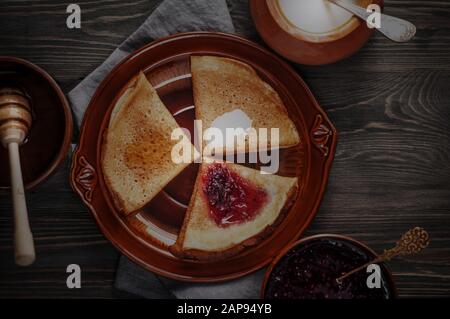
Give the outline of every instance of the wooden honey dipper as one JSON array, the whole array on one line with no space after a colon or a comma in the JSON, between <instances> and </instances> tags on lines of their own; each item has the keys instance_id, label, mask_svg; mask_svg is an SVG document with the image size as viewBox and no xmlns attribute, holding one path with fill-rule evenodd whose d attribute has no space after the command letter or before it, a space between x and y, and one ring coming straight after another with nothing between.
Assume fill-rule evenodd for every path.
<instances>
[{"instance_id":1,"label":"wooden honey dipper","mask_svg":"<svg viewBox=\"0 0 450 319\"><path fill-rule=\"evenodd\" d=\"M33 263L35 259L35 251L32 233L30 229L20 162L19 148L25 141L32 124L31 102L29 98L22 90L15 87L4 87L0 89L0 141L4 147L8 148L11 180L11 186L14 214L14 235L15 257L16 264L22 266L27 266Z\"/></svg>"}]
</instances>

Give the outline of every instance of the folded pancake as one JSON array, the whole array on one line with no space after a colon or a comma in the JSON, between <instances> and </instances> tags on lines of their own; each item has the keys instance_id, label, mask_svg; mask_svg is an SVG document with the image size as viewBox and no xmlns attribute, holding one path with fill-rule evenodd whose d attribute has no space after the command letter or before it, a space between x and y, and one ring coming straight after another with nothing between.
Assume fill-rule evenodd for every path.
<instances>
[{"instance_id":1,"label":"folded pancake","mask_svg":"<svg viewBox=\"0 0 450 319\"><path fill-rule=\"evenodd\" d=\"M155 90L148 81L142 72L132 82L128 88L118 101L112 113L109 125L104 137L101 163L106 184L111 193L116 205L123 213L127 215L143 207L192 161L198 153L185 134L181 140L172 140L171 135L174 129L180 129L174 118L162 102ZM187 161L181 163L178 157L174 163L172 156L172 149L175 144L181 144L191 151L191 155Z\"/></svg>"},{"instance_id":2,"label":"folded pancake","mask_svg":"<svg viewBox=\"0 0 450 319\"><path fill-rule=\"evenodd\" d=\"M183 258L201 260L216 260L232 256L249 246L255 245L271 234L277 225L281 222L297 193L297 178L285 177L263 174L258 170L226 162L216 162L208 164L203 163L200 168L193 193L187 210L182 228L175 244L168 248L174 255Z\"/></svg>"},{"instance_id":3,"label":"folded pancake","mask_svg":"<svg viewBox=\"0 0 450 319\"><path fill-rule=\"evenodd\" d=\"M263 136L259 136L259 140L264 146L267 142L267 147L258 147L257 145L248 143L249 136L247 131L242 133L247 142L234 146L233 140L228 139L220 141L222 143L213 143L215 150L243 152L252 152L272 148L284 148L296 145L301 141L294 123L289 117L286 109L280 97L272 87L261 79L252 67L242 62L233 59L211 56L191 56L191 68L195 106L196 118L202 121L202 132L211 127L219 128L225 136L224 127L248 129L253 127L257 132L261 128L268 128L267 140ZM279 128L278 147L270 135L270 128ZM204 156L211 156L209 152Z\"/></svg>"}]
</instances>

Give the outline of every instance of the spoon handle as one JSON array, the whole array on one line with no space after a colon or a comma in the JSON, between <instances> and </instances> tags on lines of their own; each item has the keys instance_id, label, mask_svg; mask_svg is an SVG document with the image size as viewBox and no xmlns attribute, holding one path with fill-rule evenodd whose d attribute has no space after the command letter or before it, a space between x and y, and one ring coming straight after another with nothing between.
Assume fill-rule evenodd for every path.
<instances>
[{"instance_id":1,"label":"spoon handle","mask_svg":"<svg viewBox=\"0 0 450 319\"><path fill-rule=\"evenodd\" d=\"M420 252L424 249L429 245L429 236L427 232L422 227L416 227L409 230L402 235L396 246L388 250L384 250L383 254L379 255L373 260L347 273L336 279L337 284L341 284L344 279L353 274L365 268L371 264L374 264L388 261L394 257L400 255L407 255L416 254Z\"/></svg>"},{"instance_id":2,"label":"spoon handle","mask_svg":"<svg viewBox=\"0 0 450 319\"><path fill-rule=\"evenodd\" d=\"M384 14L381 14L381 27L376 29L392 41L399 42L407 42L415 35L416 31L416 27L411 23L405 20L395 17ZM328 0L352 13L365 21L367 21L372 13L373 12L369 12L364 8L347 1L339 0Z\"/></svg>"},{"instance_id":3,"label":"spoon handle","mask_svg":"<svg viewBox=\"0 0 450 319\"><path fill-rule=\"evenodd\" d=\"M337 283L341 284L344 279L355 273L367 268L369 265L381 263L387 261L401 253L397 247L394 247L394 248L384 252L384 253L373 260L368 262L360 267L356 268L340 277L336 279Z\"/></svg>"},{"instance_id":4,"label":"spoon handle","mask_svg":"<svg viewBox=\"0 0 450 319\"><path fill-rule=\"evenodd\" d=\"M9 158L11 174L11 186L14 214L14 229L15 257L16 264L20 266L27 266L33 263L35 259L35 251L33 239L33 236L30 229L26 203L20 162L19 149L17 142L12 142L8 144Z\"/></svg>"}]
</instances>

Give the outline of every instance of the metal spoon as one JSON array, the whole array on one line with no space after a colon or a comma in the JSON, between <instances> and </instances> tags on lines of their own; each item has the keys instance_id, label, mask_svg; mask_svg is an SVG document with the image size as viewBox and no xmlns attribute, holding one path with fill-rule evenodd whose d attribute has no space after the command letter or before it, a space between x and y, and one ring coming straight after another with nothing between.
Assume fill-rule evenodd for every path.
<instances>
[{"instance_id":1,"label":"metal spoon","mask_svg":"<svg viewBox=\"0 0 450 319\"><path fill-rule=\"evenodd\" d=\"M388 38L396 42L407 42L415 35L416 31L416 27L411 23L405 20L395 17L384 14L381 14L381 24L380 28L375 28L380 32ZM367 22L372 12L369 12L364 8L347 1L339 0L327 0L352 13L356 16Z\"/></svg>"},{"instance_id":2,"label":"metal spoon","mask_svg":"<svg viewBox=\"0 0 450 319\"><path fill-rule=\"evenodd\" d=\"M420 252L428 246L429 242L429 235L424 229L419 227L414 227L416 228L411 229L402 235L400 239L397 243L395 247L384 251L383 253L373 260L351 271L336 279L337 284L341 284L344 279L357 272L368 267L370 264L374 264L384 262L389 260L396 256L401 255L407 255L416 254Z\"/></svg>"}]
</instances>

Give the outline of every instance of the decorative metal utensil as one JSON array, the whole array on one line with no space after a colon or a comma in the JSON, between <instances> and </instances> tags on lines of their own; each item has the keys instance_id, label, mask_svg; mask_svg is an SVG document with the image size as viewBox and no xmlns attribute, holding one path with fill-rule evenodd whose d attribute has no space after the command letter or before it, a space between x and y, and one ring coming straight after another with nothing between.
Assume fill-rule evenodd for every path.
<instances>
[{"instance_id":1,"label":"decorative metal utensil","mask_svg":"<svg viewBox=\"0 0 450 319\"><path fill-rule=\"evenodd\" d=\"M420 252L428 246L429 242L429 235L424 229L419 227L414 227L416 228L411 229L402 235L400 239L397 243L395 247L384 251L385 252L373 260L351 271L336 279L337 283L341 284L344 279L357 272L361 270L366 269L369 265L388 261L396 256L403 255L407 255L416 254Z\"/></svg>"},{"instance_id":2,"label":"decorative metal utensil","mask_svg":"<svg viewBox=\"0 0 450 319\"><path fill-rule=\"evenodd\" d=\"M381 26L375 30L377 30L389 39L396 42L407 42L414 36L416 32L416 28L411 22L395 17L384 14L381 14ZM340 0L327 0L333 3L346 10L365 21L367 21L372 13L367 11L366 9L348 1Z\"/></svg>"}]
</instances>

